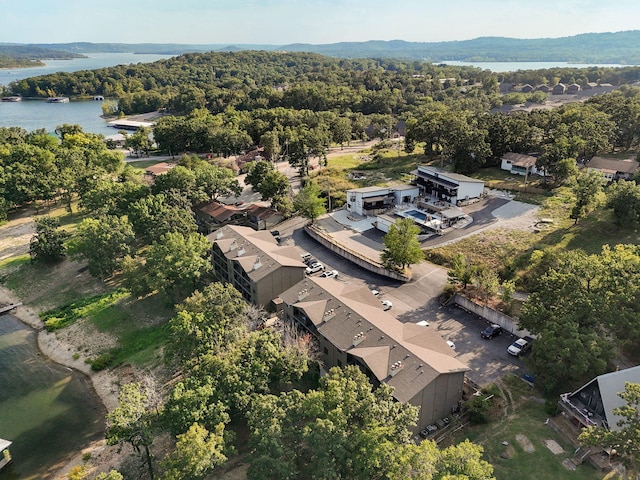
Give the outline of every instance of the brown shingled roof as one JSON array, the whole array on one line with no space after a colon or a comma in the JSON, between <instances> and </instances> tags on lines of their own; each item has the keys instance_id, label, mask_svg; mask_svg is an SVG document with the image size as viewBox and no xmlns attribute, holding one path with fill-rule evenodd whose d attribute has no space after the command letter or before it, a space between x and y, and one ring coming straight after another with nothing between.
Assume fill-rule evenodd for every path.
<instances>
[{"instance_id":1,"label":"brown shingled roof","mask_svg":"<svg viewBox=\"0 0 640 480\"><path fill-rule=\"evenodd\" d=\"M284 302L302 310L315 325L319 333L339 349L360 358L377 378L395 388L394 397L401 402L407 402L441 374L468 371L468 367L454 357L454 353L437 332L427 327L402 323L383 309L379 301L366 286L354 285L329 278L309 277L280 295ZM303 298L299 301L299 292L306 290ZM391 367L399 362L401 366L394 371Z\"/></svg>"}]
</instances>

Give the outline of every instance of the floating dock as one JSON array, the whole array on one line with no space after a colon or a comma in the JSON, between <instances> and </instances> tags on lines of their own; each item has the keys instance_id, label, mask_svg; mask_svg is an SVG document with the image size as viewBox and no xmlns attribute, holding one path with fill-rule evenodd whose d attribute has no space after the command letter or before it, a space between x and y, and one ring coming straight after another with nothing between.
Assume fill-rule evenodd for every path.
<instances>
[{"instance_id":1,"label":"floating dock","mask_svg":"<svg viewBox=\"0 0 640 480\"><path fill-rule=\"evenodd\" d=\"M9 448L13 443L7 440L0 439L0 471L7 467L12 462L12 458L10 453Z\"/></svg>"},{"instance_id":2,"label":"floating dock","mask_svg":"<svg viewBox=\"0 0 640 480\"><path fill-rule=\"evenodd\" d=\"M10 312L18 307L22 305L22 303L14 303L16 304L12 304L1 306L0 307L0 315ZM0 446L2 441L0 438Z\"/></svg>"}]
</instances>

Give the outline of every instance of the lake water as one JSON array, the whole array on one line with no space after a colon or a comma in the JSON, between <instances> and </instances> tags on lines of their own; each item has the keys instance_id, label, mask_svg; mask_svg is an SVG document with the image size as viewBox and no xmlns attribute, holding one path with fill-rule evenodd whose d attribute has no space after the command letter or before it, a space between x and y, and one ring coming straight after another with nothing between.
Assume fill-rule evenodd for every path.
<instances>
[{"instance_id":1,"label":"lake water","mask_svg":"<svg viewBox=\"0 0 640 480\"><path fill-rule=\"evenodd\" d=\"M601 67L608 67L617 68L626 67L632 65L608 64L582 64L559 62L470 62L447 60L433 63L445 63L454 66L472 66L498 73L501 72L511 72L519 70L533 70L555 68L578 68Z\"/></svg>"},{"instance_id":2,"label":"lake water","mask_svg":"<svg viewBox=\"0 0 640 480\"><path fill-rule=\"evenodd\" d=\"M107 136L117 133L115 129L107 126L107 122L100 117L102 113L101 102L89 100L75 101L64 104L53 104L37 100L18 102L0 102L0 126L18 126L30 131L43 128L50 132L63 123L81 125L86 132L103 134ZM95 69L122 64L153 62L170 56L167 55L121 53L93 53L87 58L68 60L48 60L45 67L0 70L0 85L7 85L12 81L28 77L53 73L60 71L69 72L91 69ZM592 66L613 67L621 67L621 65L602 64L598 65L588 64L576 64L557 62L474 62L442 61L451 65L469 65L498 72L559 67L569 67L584 68Z\"/></svg>"},{"instance_id":3,"label":"lake water","mask_svg":"<svg viewBox=\"0 0 640 480\"><path fill-rule=\"evenodd\" d=\"M50 361L38 351L36 343L36 332L12 316L4 315L0 317L0 437L14 442L11 448L13 464L0 474L0 480L52 479L52 473L91 442L104 437L104 410L89 381L84 375Z\"/></svg>"},{"instance_id":4,"label":"lake water","mask_svg":"<svg viewBox=\"0 0 640 480\"><path fill-rule=\"evenodd\" d=\"M24 100L20 102L0 102L0 126L18 126L30 131L43 128L50 132L54 131L57 126L64 123L81 125L86 132L110 135L117 133L115 129L108 127L105 120L99 116L102 115L101 102L90 100L73 101L65 104L53 104L40 100ZM0 85L7 85L11 82L25 78L53 73L61 71L70 72L95 69L123 64L142 63L147 63L170 57L169 55L120 53L99 53L91 55L87 58L68 60L53 60L47 61L44 67L0 70Z\"/></svg>"}]
</instances>

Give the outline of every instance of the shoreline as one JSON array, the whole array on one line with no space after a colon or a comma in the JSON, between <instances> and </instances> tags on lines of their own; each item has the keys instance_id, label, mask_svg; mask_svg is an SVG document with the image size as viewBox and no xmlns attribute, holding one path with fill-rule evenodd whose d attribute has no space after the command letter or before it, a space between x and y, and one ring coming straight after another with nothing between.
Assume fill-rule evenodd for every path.
<instances>
[{"instance_id":1,"label":"shoreline","mask_svg":"<svg viewBox=\"0 0 640 480\"><path fill-rule=\"evenodd\" d=\"M52 362L81 373L89 385L91 397L100 403L100 408L105 414L102 419L106 427L106 414L114 409L118 403L118 391L119 377L111 371L105 370L98 372L92 371L90 365L84 362L83 357L73 359L73 354L76 350L76 346L58 337L55 332L51 333L46 330L36 311L30 307L22 305L9 314L34 331L36 335L36 345L39 352ZM102 471L108 472L111 468L117 468L123 455L118 452L118 446L108 446L105 438L92 442L79 451L69 453L69 459L57 468L51 479L66 479L71 469L76 466L83 465L87 468L87 472L95 473ZM11 291L4 286L0 286L0 304L18 303L22 301ZM87 454L91 455L89 460L85 459Z\"/></svg>"},{"instance_id":2,"label":"shoreline","mask_svg":"<svg viewBox=\"0 0 640 480\"><path fill-rule=\"evenodd\" d=\"M16 318L36 332L38 350L52 361L62 366L76 370L90 379L94 391L106 411L111 411L118 404L116 387L118 380L115 375L111 375L108 371L94 372L89 365L79 358L74 360L73 355L75 346L58 338L55 332L51 333L46 330L36 311L26 305L20 305L11 315ZM0 303L18 303L22 301L16 295L5 287L0 286Z\"/></svg>"}]
</instances>

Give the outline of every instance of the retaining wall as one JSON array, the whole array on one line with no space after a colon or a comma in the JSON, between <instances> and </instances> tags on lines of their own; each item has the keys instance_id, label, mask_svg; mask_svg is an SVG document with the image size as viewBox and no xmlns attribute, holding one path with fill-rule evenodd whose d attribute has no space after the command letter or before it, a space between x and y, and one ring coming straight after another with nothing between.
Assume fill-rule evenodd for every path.
<instances>
[{"instance_id":1,"label":"retaining wall","mask_svg":"<svg viewBox=\"0 0 640 480\"><path fill-rule=\"evenodd\" d=\"M336 242L333 237L323 232L318 230L311 225L306 225L305 230L313 239L340 256L360 266L365 269L378 274L404 282L410 281L410 277L395 271L387 269L380 263L374 261L347 247Z\"/></svg>"},{"instance_id":2,"label":"retaining wall","mask_svg":"<svg viewBox=\"0 0 640 480\"><path fill-rule=\"evenodd\" d=\"M453 299L453 302L472 313L485 319L491 323L494 323L499 325L506 331L519 337L529 336L535 339L535 336L531 335L526 329L518 329L518 320L488 306L480 305L469 299L456 293Z\"/></svg>"}]
</instances>

